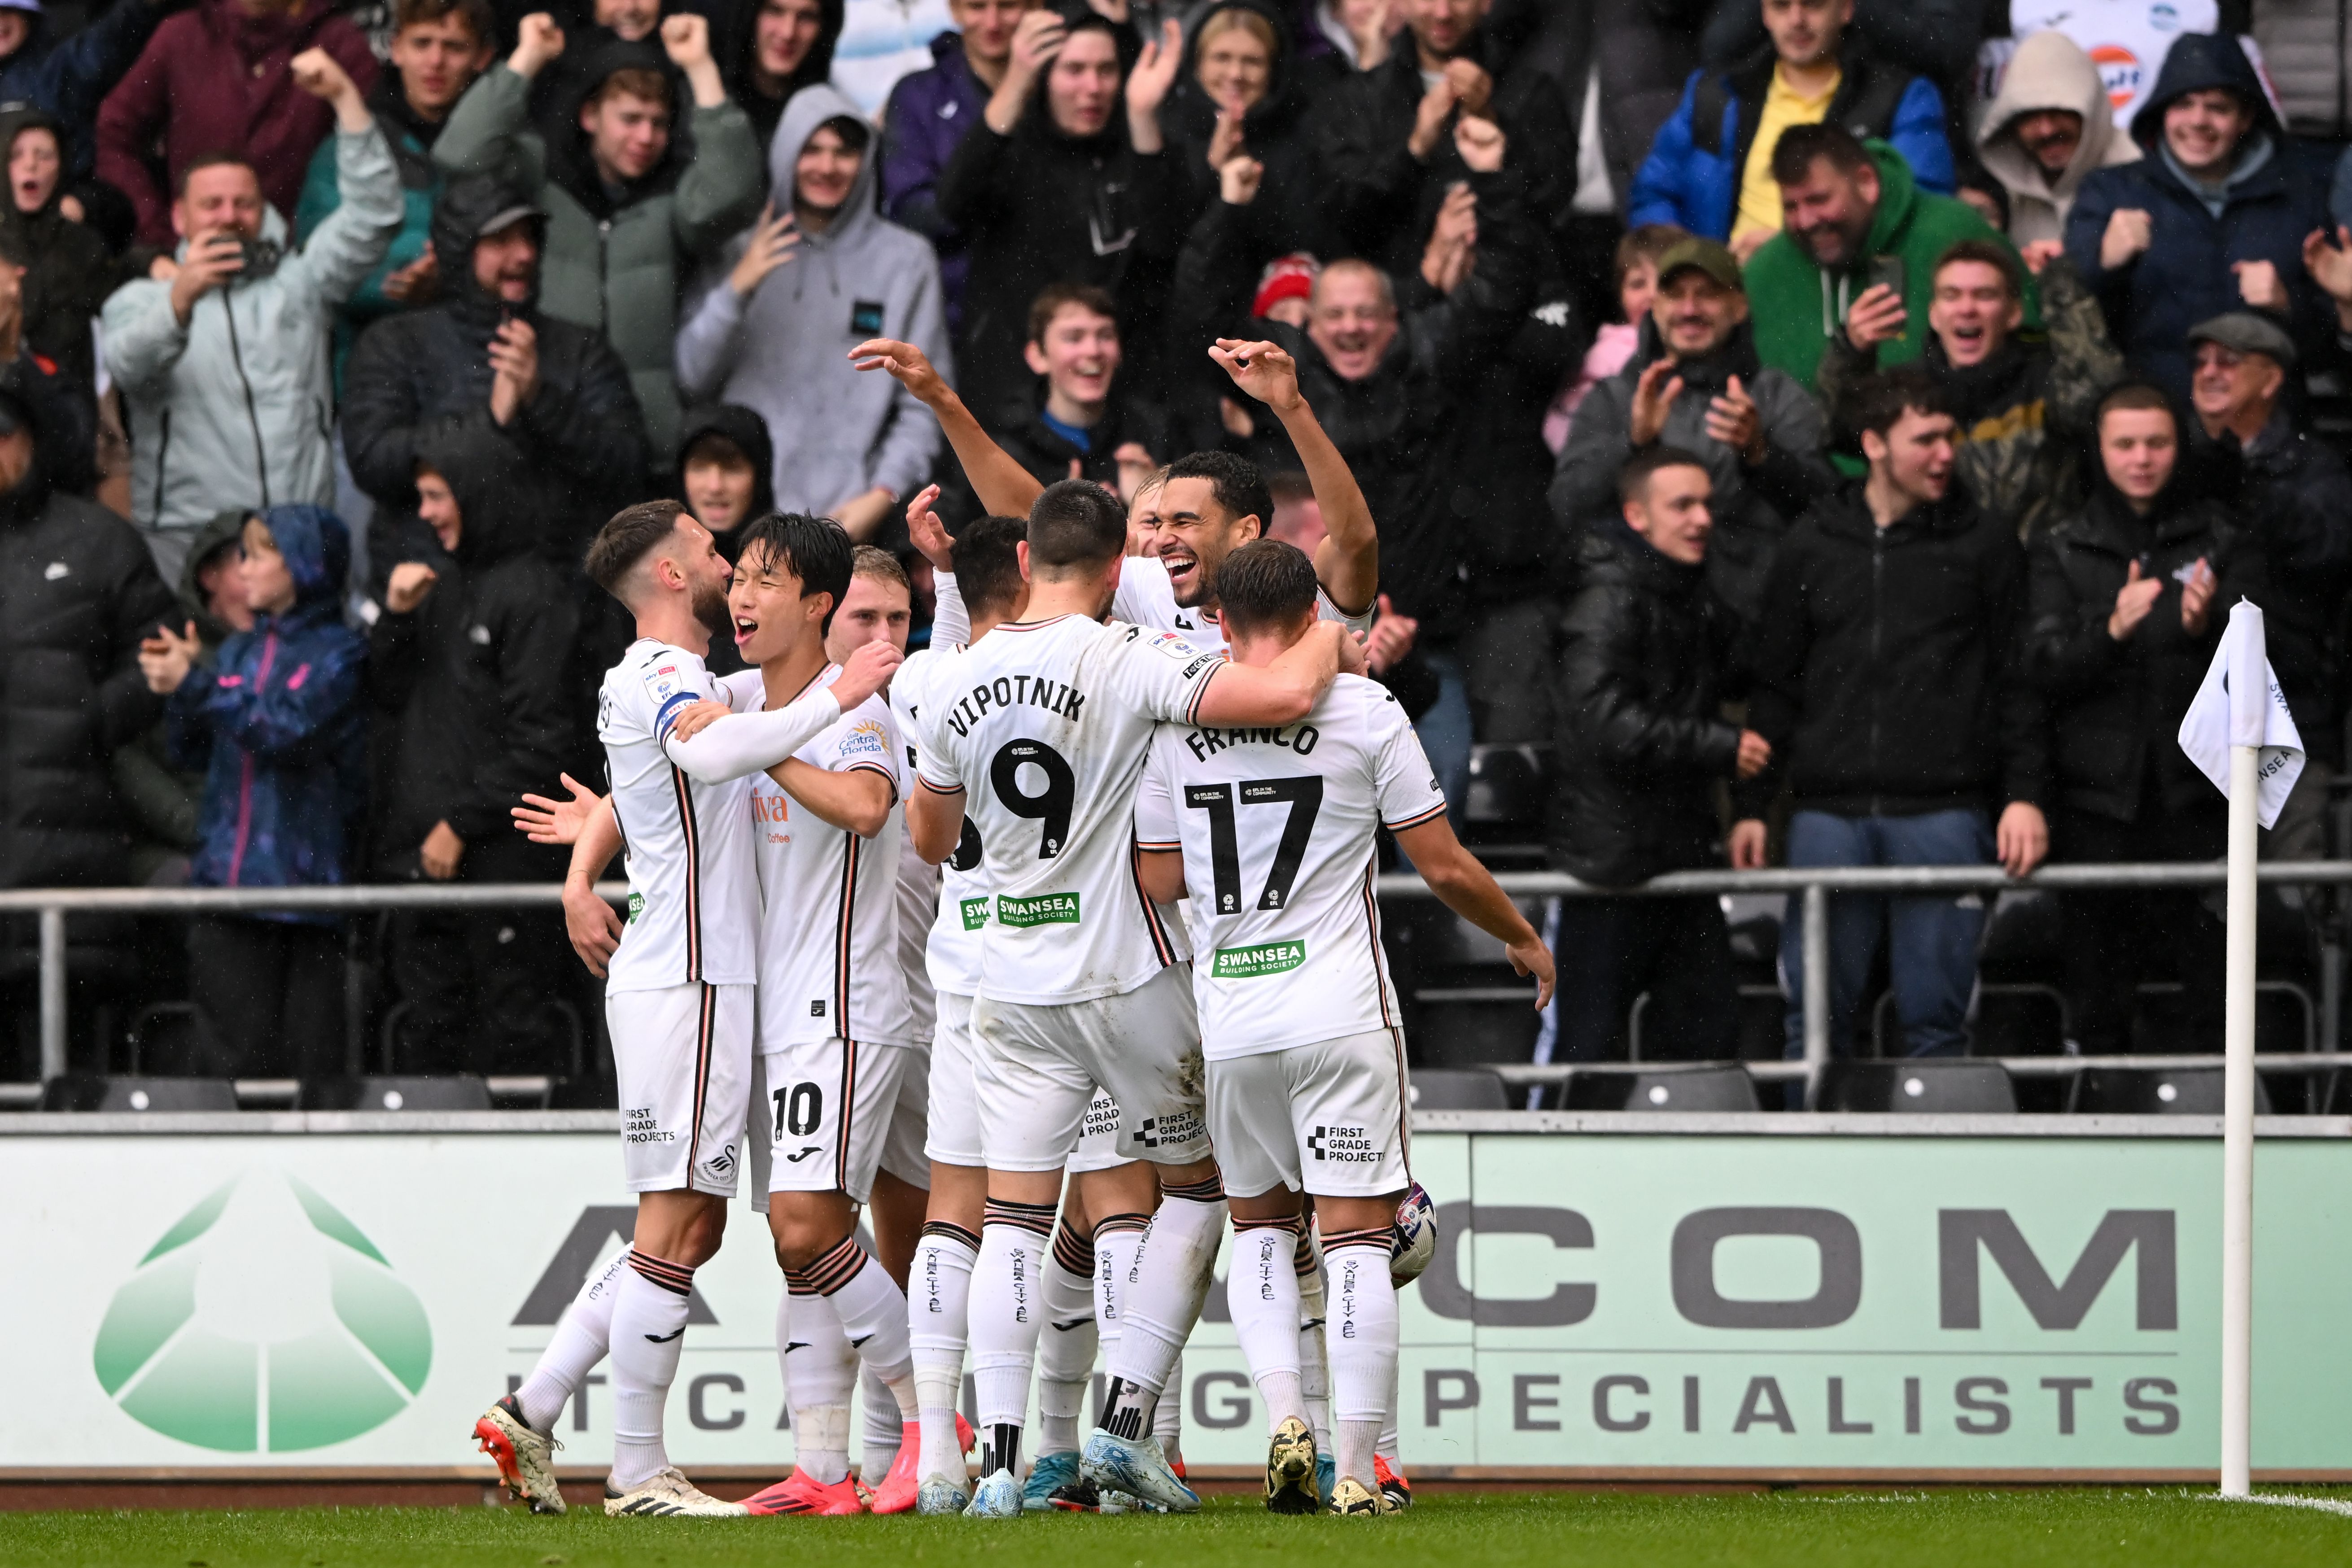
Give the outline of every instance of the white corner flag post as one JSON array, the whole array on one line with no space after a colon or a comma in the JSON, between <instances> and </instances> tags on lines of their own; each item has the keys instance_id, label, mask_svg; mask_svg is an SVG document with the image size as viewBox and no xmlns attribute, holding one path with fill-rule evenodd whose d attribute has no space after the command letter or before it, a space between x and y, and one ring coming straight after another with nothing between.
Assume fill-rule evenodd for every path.
<instances>
[{"instance_id":1,"label":"white corner flag post","mask_svg":"<svg viewBox=\"0 0 2352 1568\"><path fill-rule=\"evenodd\" d=\"M2232 610L2219 649L2179 732L2183 751L2224 793L2229 802L2225 1010L2225 1089L2222 1199L2220 1494L2227 1499L2250 1496L2253 1142L2256 956L2257 826L2273 826L2304 764L2301 741L2267 662L2263 612L2242 600Z\"/></svg>"}]
</instances>

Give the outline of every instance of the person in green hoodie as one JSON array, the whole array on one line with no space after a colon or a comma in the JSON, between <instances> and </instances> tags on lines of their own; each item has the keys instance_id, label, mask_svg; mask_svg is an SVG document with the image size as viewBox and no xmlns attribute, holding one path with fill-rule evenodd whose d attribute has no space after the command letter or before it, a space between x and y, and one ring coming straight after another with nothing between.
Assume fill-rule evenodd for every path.
<instances>
[{"instance_id":1,"label":"person in green hoodie","mask_svg":"<svg viewBox=\"0 0 2352 1568\"><path fill-rule=\"evenodd\" d=\"M1830 338L1853 323L1856 340L1877 338L1877 369L1920 358L1927 341L1935 263L1953 244L1967 238L2010 244L1966 202L1920 190L1902 156L1884 142L1859 140L1843 128L1827 123L1790 128L1776 149L1771 172L1782 193L1785 228L1753 253L1744 272L1760 360L1812 390ZM2027 279L2024 330L2041 330L2038 292Z\"/></svg>"}]
</instances>

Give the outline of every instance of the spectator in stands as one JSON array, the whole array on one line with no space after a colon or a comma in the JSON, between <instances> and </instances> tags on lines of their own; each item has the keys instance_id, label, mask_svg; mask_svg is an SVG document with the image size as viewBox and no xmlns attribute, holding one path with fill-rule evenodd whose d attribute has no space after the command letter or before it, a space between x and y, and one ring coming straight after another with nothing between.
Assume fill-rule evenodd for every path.
<instances>
[{"instance_id":1,"label":"spectator in stands","mask_svg":"<svg viewBox=\"0 0 2352 1568\"><path fill-rule=\"evenodd\" d=\"M964 132L980 121L988 100L1008 68L1014 31L1033 0L948 0L955 28L932 38L933 66L903 77L893 88L883 121L881 194L885 216L930 239L938 252L950 331L961 332L963 289L968 263L964 236L941 216L938 184Z\"/></svg>"},{"instance_id":2,"label":"spectator in stands","mask_svg":"<svg viewBox=\"0 0 2352 1568\"><path fill-rule=\"evenodd\" d=\"M1246 209L1256 246L1266 255L1299 250L1331 255L1337 246L1324 221L1324 174L1287 31L1290 17L1270 0L1234 0L1212 9L1191 32L1188 65L1171 92L1163 118L1191 192L1188 211L1197 212L1218 193L1221 170L1235 157L1247 157L1260 165L1260 195Z\"/></svg>"},{"instance_id":3,"label":"spectator in stands","mask_svg":"<svg viewBox=\"0 0 2352 1568\"><path fill-rule=\"evenodd\" d=\"M654 465L626 371L610 344L593 330L550 315L540 307L541 257L546 219L515 183L488 175L453 179L436 206L434 247L441 273L441 303L378 321L362 336L347 367L342 435L352 475L377 506L371 549L377 584L393 562L415 557L427 543L415 510L415 476L422 447L440 432L465 427L495 433L509 450L533 527L549 531L543 542L557 555L574 557L602 520L640 490Z\"/></svg>"},{"instance_id":4,"label":"spectator in stands","mask_svg":"<svg viewBox=\"0 0 2352 1568\"><path fill-rule=\"evenodd\" d=\"M740 547L742 524L776 510L772 489L773 447L765 422L755 410L740 405L716 404L689 410L683 420L676 461L682 486L680 499L711 534L719 553L732 563ZM713 639L713 656L722 653L719 639ZM731 639L723 653L732 658Z\"/></svg>"},{"instance_id":5,"label":"spectator in stands","mask_svg":"<svg viewBox=\"0 0 2352 1568\"><path fill-rule=\"evenodd\" d=\"M2259 78L2234 37L2195 34L2174 44L2154 92L2134 120L2133 133L2147 155L2136 163L2098 171L2083 184L2066 226L2065 248L2084 282L2100 299L2119 348L2179 401L2187 401L2190 379L2187 336L2190 325L2245 307L2271 313L2305 341L2322 342L2332 319L2301 263L2305 237L2326 224L2322 194L2294 168Z\"/></svg>"},{"instance_id":6,"label":"spectator in stands","mask_svg":"<svg viewBox=\"0 0 2352 1568\"><path fill-rule=\"evenodd\" d=\"M1794 803L1786 841L1789 866L1970 865L1997 859L2012 876L2028 873L2046 854L2044 720L2039 697L2025 681L2021 646L2025 609L2024 559L2012 528L1952 487L1957 428L1946 392L1926 368L1910 364L1867 379L1852 390L1841 416L1858 435L1870 474L1817 503L1783 542L1768 583L1752 652L1749 722L1772 746L1768 769L1735 788L1734 865L1756 868L1765 863L1765 810L1785 780ZM1838 1056L1851 1051L1854 1013L1883 939L1907 1054L1960 1053L1987 901L1978 897L1832 895L1829 1038ZM1789 995L1788 1051L1801 1053L1804 989L1801 921L1793 900L1782 926L1781 967Z\"/></svg>"},{"instance_id":7,"label":"spectator in stands","mask_svg":"<svg viewBox=\"0 0 2352 1568\"><path fill-rule=\"evenodd\" d=\"M319 506L275 505L244 524L241 581L256 626L227 639L211 666L199 661L193 624L183 634L161 626L140 647L139 663L151 690L166 694L174 761L208 769L191 882L201 887L274 888L345 883L365 795L362 698L365 643L341 621L341 595L349 569L349 537L340 518ZM341 921L330 915L197 916L188 934L192 992L204 1028L198 1070L212 1077L306 1077L342 1071L344 1034Z\"/></svg>"},{"instance_id":8,"label":"spectator in stands","mask_svg":"<svg viewBox=\"0 0 2352 1568\"><path fill-rule=\"evenodd\" d=\"M1257 265L1234 248L1197 258L1199 284L1179 288L1176 342L1199 343L1253 331L1275 342L1297 361L1300 388L1351 468L1381 527L1381 585L1399 611L1421 625L1421 651L1442 679L1444 694L1421 724L1421 738L1454 801L1466 786L1474 695L1510 701L1513 692L1474 693L1467 685L1461 640L1474 632L1464 568L1470 531L1490 521L1482 474L1465 470L1455 459L1468 433L1466 411L1490 363L1506 353L1534 300L1544 240L1518 199L1516 175L1506 170L1507 140L1494 122L1465 115L1453 131L1456 154L1471 175L1478 235L1477 260L1445 295L1423 293L1412 311L1401 310L1397 285L1386 272L1360 258L1334 261L1316 277L1306 331L1248 316ZM1301 462L1281 433L1261 419L1234 443L1266 473L1298 468ZM1530 411L1527 431L1532 437L1538 416Z\"/></svg>"},{"instance_id":9,"label":"spectator in stands","mask_svg":"<svg viewBox=\"0 0 2352 1568\"><path fill-rule=\"evenodd\" d=\"M433 215L446 176L431 162L430 152L451 109L493 58L495 22L488 0L396 0L389 59L393 71L380 78L368 98L370 110L386 135L400 170L404 205L404 221L383 258L338 312L336 348L338 376L359 331L381 316L432 300L439 281L431 241ZM311 161L294 220L297 241L303 244L341 201L335 149L323 144Z\"/></svg>"},{"instance_id":10,"label":"spectator in stands","mask_svg":"<svg viewBox=\"0 0 2352 1568\"><path fill-rule=\"evenodd\" d=\"M0 701L0 723L10 740L0 751L0 887L99 886L128 880L126 822L109 784L109 755L153 726L163 709L136 668L140 641L174 616L172 597L129 524L94 503L70 494L57 482L57 451L82 436L29 358L13 354L0 363L0 590L13 612L0 620L0 653L12 675Z\"/></svg>"},{"instance_id":11,"label":"spectator in stands","mask_svg":"<svg viewBox=\"0 0 2352 1568\"><path fill-rule=\"evenodd\" d=\"M1669 225L1646 225L1628 231L1620 238L1613 256L1612 286L1619 307L1619 319L1599 325L1573 380L1565 384L1546 414L1543 437L1556 456L1565 446L1573 415L1595 385L1617 374L1635 355L1656 294L1658 260L1685 237L1685 232Z\"/></svg>"},{"instance_id":12,"label":"spectator in stands","mask_svg":"<svg viewBox=\"0 0 2352 1568\"><path fill-rule=\"evenodd\" d=\"M1882 142L1863 142L1834 124L1792 126L1775 150L1773 170L1787 215L1787 228L1758 248L1748 263L1746 278L1761 360L1812 388L1822 353L1855 314L1899 329L1889 335L1873 331L1877 366L1885 368L1919 358L1929 334L1930 294L1936 263L1952 245L1965 239L2009 243L1967 203L1917 188L1902 156ZM2024 326L2034 331L2041 325L2036 291L2027 285Z\"/></svg>"},{"instance_id":13,"label":"spectator in stands","mask_svg":"<svg viewBox=\"0 0 2352 1568\"><path fill-rule=\"evenodd\" d=\"M2004 73L1999 95L1985 108L1976 140L1981 163L2004 189L2010 216L2004 229L2020 247L2063 239L2067 219L2083 182L2099 169L2136 162L2143 155L2137 144L2116 124L2099 68L2080 45L2063 32L2046 29L2020 42Z\"/></svg>"},{"instance_id":14,"label":"spectator in stands","mask_svg":"<svg viewBox=\"0 0 2352 1568\"><path fill-rule=\"evenodd\" d=\"M183 239L175 277L127 283L105 303L102 335L107 369L122 390L133 444L133 515L166 575L177 577L189 534L222 510L302 502L324 506L334 494L327 345L332 312L380 261L404 214L399 177L387 141L370 113L357 84L331 54L313 47L294 60L290 74L305 93L334 105L342 203L301 251L283 255L257 242L282 230L254 165L229 153L195 158L181 170L170 223Z\"/></svg>"},{"instance_id":15,"label":"spectator in stands","mask_svg":"<svg viewBox=\"0 0 2352 1568\"><path fill-rule=\"evenodd\" d=\"M772 486L782 510L833 517L859 540L869 539L897 519L901 498L923 488L942 442L932 415L894 382L858 374L843 353L846 344L877 335L913 342L944 364L948 338L936 257L923 237L884 218L877 209L873 129L844 94L823 83L803 89L785 110L769 151L771 205L761 221L722 252L711 270L725 266L679 330L675 359L680 390L690 399L716 399L757 410L778 442Z\"/></svg>"},{"instance_id":16,"label":"spectator in stands","mask_svg":"<svg viewBox=\"0 0 2352 1568\"><path fill-rule=\"evenodd\" d=\"M2092 416L2101 395L2124 375L2124 362L2109 339L2102 314L2053 241L2036 242L2025 259L2037 268L2047 337L2031 341L2018 334L2025 312L2025 269L2015 252L1997 241L1960 240L1944 252L1931 273L1928 341L1922 362L1943 386L1958 426L1957 469L1961 485L1979 504L2011 522L2021 539L2030 539L2047 517L2073 510L2084 493L2079 457L2092 442ZM1817 387L1825 404L1835 407L1844 387L1870 373L1876 345L1901 329L1899 313L1857 305L1822 358Z\"/></svg>"},{"instance_id":17,"label":"spectator in stands","mask_svg":"<svg viewBox=\"0 0 2352 1568\"><path fill-rule=\"evenodd\" d=\"M572 760L572 701L564 685L579 620L564 574L537 546L549 523L533 510L540 498L507 442L485 427L453 426L421 444L414 483L437 549L391 566L383 607L369 634L370 701L393 739L382 762L373 837L377 879L493 882L562 881L565 857L511 830L508 812L525 792L545 788ZM391 924L391 970L407 1006L403 1068L424 1071L527 1072L550 1070L562 1030L547 999L562 991L568 962L561 918L551 910L423 910L395 914Z\"/></svg>"},{"instance_id":18,"label":"spectator in stands","mask_svg":"<svg viewBox=\"0 0 2352 1568\"><path fill-rule=\"evenodd\" d=\"M323 51L363 95L374 85L378 64L365 39L340 12L317 0L203 0L163 21L100 109L96 125L97 174L131 198L142 243L169 250L175 237L173 208L192 170L209 158L233 153L253 171L263 200L283 224L295 210L313 153L337 128L337 116L293 63L312 51ZM161 146L163 179L157 178L153 158Z\"/></svg>"},{"instance_id":19,"label":"spectator in stands","mask_svg":"<svg viewBox=\"0 0 2352 1568\"><path fill-rule=\"evenodd\" d=\"M1129 393L1123 382L1120 324L1108 294L1084 285L1055 285L1043 291L1031 308L1025 361L1044 390L983 423L993 439L1029 472L1046 483L1073 477L1090 478L1129 500L1138 500L1143 478L1179 453L1159 405ZM980 516L977 499L967 492L944 501L941 516L958 521Z\"/></svg>"},{"instance_id":20,"label":"spectator in stands","mask_svg":"<svg viewBox=\"0 0 2352 1568\"><path fill-rule=\"evenodd\" d=\"M712 46L731 98L750 118L759 147L769 147L788 102L801 89L829 80L845 19L844 0L737 0L714 11L716 31Z\"/></svg>"},{"instance_id":21,"label":"spectator in stands","mask_svg":"<svg viewBox=\"0 0 2352 1568\"><path fill-rule=\"evenodd\" d=\"M1714 594L1705 564L1712 532L1710 464L1693 452L1653 443L1620 466L1620 512L1597 518L1578 542L1577 587L1560 620L1559 728L1549 836L1555 867L1606 888L1631 886L1663 873L1719 863L1718 782L1758 775L1771 753L1762 736L1722 718L1738 617ZM1559 991L1557 1061L1622 1058L1626 1014L1636 994L1652 994L1643 1032L1643 1058L1688 1059L1735 1056L1736 999L1727 931L1714 897L1562 899L1554 951L1577 970L1577 983Z\"/></svg>"},{"instance_id":22,"label":"spectator in stands","mask_svg":"<svg viewBox=\"0 0 2352 1568\"><path fill-rule=\"evenodd\" d=\"M1726 242L1744 260L1782 227L1782 195L1773 159L1781 134L1792 127L1829 123L1890 142L1921 188L1948 195L1955 183L1942 98L1933 80L1870 57L1847 37L1854 0L1762 0L1771 47L1729 69L1704 68L1693 74L1675 115L1663 125L1628 197L1629 224L1670 223L1706 237Z\"/></svg>"},{"instance_id":23,"label":"spectator in stands","mask_svg":"<svg viewBox=\"0 0 2352 1568\"><path fill-rule=\"evenodd\" d=\"M59 39L52 36L50 20L39 0L14 0L0 16L0 103L47 114L57 124L62 184L70 187L88 179L95 157L97 122L102 100L131 68L169 7L168 0L139 0L113 5Z\"/></svg>"},{"instance_id":24,"label":"spectator in stands","mask_svg":"<svg viewBox=\"0 0 2352 1568\"><path fill-rule=\"evenodd\" d=\"M1043 8L1025 15L1016 30L1010 60L976 127L960 144L938 184L940 217L967 237L969 258L962 330L956 345L960 388L974 409L998 409L1028 389L1022 349L1030 302L1051 282L1078 282L1105 289L1128 310L1131 337L1148 339L1160 318L1139 281L1163 276L1181 240L1185 213L1181 174L1160 131L1159 109L1181 62L1181 37L1171 18L1122 80L1119 33L1111 22L1089 11L1070 17Z\"/></svg>"},{"instance_id":25,"label":"spectator in stands","mask_svg":"<svg viewBox=\"0 0 2352 1568\"><path fill-rule=\"evenodd\" d=\"M2261 562L2259 584L2248 593L2264 609L2268 658L2303 738L2307 762L2277 822L2262 840L2264 855L2286 860L2326 858L2326 794L2342 758L2345 702L2342 605L2352 584L2352 472L2334 447L2301 427L2284 394L2297 358L2294 344L2274 319L2254 311L2235 311L2198 324L2189 331L2195 419L2189 452L2199 492L2221 498Z\"/></svg>"},{"instance_id":26,"label":"spectator in stands","mask_svg":"<svg viewBox=\"0 0 2352 1568\"><path fill-rule=\"evenodd\" d=\"M1712 240L1685 238L1661 257L1654 299L1633 356L1579 405L1550 489L1551 506L1559 524L1572 539L1591 531L1626 507L1618 479L1628 461L1649 450L1671 450L1705 467L1710 481L1705 505L1711 524L1698 554L1715 597L1744 619L1757 615L1773 546L1795 518L1836 484L1824 455L1825 427L1819 404L1785 374L1759 364L1738 264L1729 249Z\"/></svg>"},{"instance_id":27,"label":"spectator in stands","mask_svg":"<svg viewBox=\"0 0 2352 1568\"><path fill-rule=\"evenodd\" d=\"M2088 500L2035 540L2031 555L2027 667L2052 710L2053 859L2078 863L2219 859L2226 851L2225 803L2176 743L2179 723L2200 685L2237 588L2229 541L2235 531L2227 508L2174 481L2180 449L2175 413L2166 395L2148 383L2128 383L2109 393L2097 406L2098 474ZM2088 1054L2130 1049L2133 988L2152 957L2168 961L2183 988L2183 1017L2197 1038L2218 1037L2222 1024L2222 931L2201 889L2136 888L2067 891L2064 954L2072 1040Z\"/></svg>"},{"instance_id":28,"label":"spectator in stands","mask_svg":"<svg viewBox=\"0 0 2352 1568\"><path fill-rule=\"evenodd\" d=\"M1419 260L1427 224L1447 191L1470 178L1448 130L1462 116L1490 120L1501 126L1514 153L1514 171L1528 182L1528 210L1535 224L1549 234L1567 222L1576 188L1576 131L1559 84L1533 60L1517 60L1489 18L1491 0L1417 0L1402 7L1406 25L1383 65L1351 76L1318 106L1321 156L1329 184L1326 209L1343 248L1406 276Z\"/></svg>"},{"instance_id":29,"label":"spectator in stands","mask_svg":"<svg viewBox=\"0 0 2352 1568\"><path fill-rule=\"evenodd\" d=\"M2003 0L2002 5L1988 9L1976 0L1858 0L1848 30L1872 55L1938 83L1947 90L1966 81L1985 32L2003 15L2023 12L2034 0ZM1727 65L1754 53L1766 44L1770 34L1753 0L1717 0L1700 8L1702 55L1708 65ZM2073 0L2079 6L2098 7L2111 0Z\"/></svg>"},{"instance_id":30,"label":"spectator in stands","mask_svg":"<svg viewBox=\"0 0 2352 1568\"><path fill-rule=\"evenodd\" d=\"M675 16L662 25L662 49L628 42L605 46L581 70L586 94L563 110L563 134L549 139L524 121L530 82L564 50L564 35L543 12L523 20L520 41L508 60L491 68L461 100L434 148L435 161L454 173L497 174L514 168L528 200L548 216L541 261L539 307L546 315L602 332L627 368L653 453L674 452L681 408L672 368L678 288L694 265L757 215L762 164L748 117L729 100L709 48L707 22L696 16ZM667 64L686 74L694 101L682 135L673 136L674 91Z\"/></svg>"},{"instance_id":31,"label":"spectator in stands","mask_svg":"<svg viewBox=\"0 0 2352 1568\"><path fill-rule=\"evenodd\" d=\"M2242 30L2248 5L2236 0L2225 5L2211 0L2169 0L2157 6L2141 0L2003 0L2000 5L1985 10L1986 33L2005 35L1985 37L1978 49L1978 98L1990 101L2005 87L2005 74L2024 39L2047 30L2063 34L2098 62L2108 88L2102 97L2116 125L2127 133L2160 78L2172 44L2185 37ZM2233 26L2224 27L2224 16L2234 17Z\"/></svg>"},{"instance_id":32,"label":"spectator in stands","mask_svg":"<svg viewBox=\"0 0 2352 1568\"><path fill-rule=\"evenodd\" d=\"M23 318L25 340L33 352L58 366L60 384L84 401L95 399L96 352L89 325L113 289L131 276L111 255L96 231L67 212L60 150L66 139L60 123L46 110L28 107L0 111L0 146L7 159L9 200L0 204L0 255L23 269ZM15 13L0 10L0 26Z\"/></svg>"}]
</instances>

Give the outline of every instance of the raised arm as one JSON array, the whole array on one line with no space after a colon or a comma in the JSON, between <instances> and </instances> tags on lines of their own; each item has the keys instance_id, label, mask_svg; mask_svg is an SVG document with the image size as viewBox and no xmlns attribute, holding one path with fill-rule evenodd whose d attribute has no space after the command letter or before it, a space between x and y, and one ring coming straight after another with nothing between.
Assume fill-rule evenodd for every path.
<instances>
[{"instance_id":1,"label":"raised arm","mask_svg":"<svg viewBox=\"0 0 2352 1568\"><path fill-rule=\"evenodd\" d=\"M1379 588L1379 544L1373 517L1349 465L1322 427L1298 388L1296 362L1273 342L1219 339L1208 353L1241 389L1265 405L1281 422L1307 474L1328 531L1314 555L1317 576L1327 595L1344 613L1358 615L1370 611Z\"/></svg>"},{"instance_id":2,"label":"raised arm","mask_svg":"<svg viewBox=\"0 0 2352 1568\"><path fill-rule=\"evenodd\" d=\"M908 342L874 338L848 351L856 370L885 372L933 413L983 508L991 514L1024 517L1045 487L988 436L957 394L947 384L922 350Z\"/></svg>"},{"instance_id":3,"label":"raised arm","mask_svg":"<svg viewBox=\"0 0 2352 1568\"><path fill-rule=\"evenodd\" d=\"M1503 943L1515 970L1538 981L1533 1006L1539 1012L1549 1005L1555 984L1554 958L1534 928L1496 882L1491 873L1460 844L1446 816L1441 813L1395 833L1398 844L1434 894L1449 909Z\"/></svg>"}]
</instances>

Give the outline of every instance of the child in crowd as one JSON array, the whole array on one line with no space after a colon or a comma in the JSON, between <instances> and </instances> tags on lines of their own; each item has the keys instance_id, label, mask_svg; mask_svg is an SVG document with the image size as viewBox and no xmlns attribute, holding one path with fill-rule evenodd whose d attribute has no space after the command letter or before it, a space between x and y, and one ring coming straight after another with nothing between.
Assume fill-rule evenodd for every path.
<instances>
[{"instance_id":1,"label":"child in crowd","mask_svg":"<svg viewBox=\"0 0 2352 1568\"><path fill-rule=\"evenodd\" d=\"M1632 357L1638 343L1642 321L1648 316L1657 287L1657 261L1674 244L1688 236L1674 225L1651 224L1630 230L1618 242L1613 263L1615 283L1621 305L1622 321L1601 326L1575 376L1560 391L1545 415L1542 437L1556 457L1565 444L1573 412L1593 384L1618 373Z\"/></svg>"}]
</instances>

